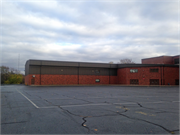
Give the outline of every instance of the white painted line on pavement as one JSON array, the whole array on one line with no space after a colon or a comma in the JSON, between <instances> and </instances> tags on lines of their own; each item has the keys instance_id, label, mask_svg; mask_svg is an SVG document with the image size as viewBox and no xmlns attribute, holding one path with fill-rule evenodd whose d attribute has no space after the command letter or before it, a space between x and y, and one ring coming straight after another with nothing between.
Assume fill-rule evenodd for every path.
<instances>
[{"instance_id":1,"label":"white painted line on pavement","mask_svg":"<svg viewBox=\"0 0 180 135\"><path fill-rule=\"evenodd\" d=\"M40 108L28 98L26 96L16 89L19 93L23 96L30 102L37 108Z\"/></svg>"},{"instance_id":2,"label":"white painted line on pavement","mask_svg":"<svg viewBox=\"0 0 180 135\"><path fill-rule=\"evenodd\" d=\"M174 102L180 102L180 101L171 101Z\"/></svg>"},{"instance_id":3,"label":"white painted line on pavement","mask_svg":"<svg viewBox=\"0 0 180 135\"><path fill-rule=\"evenodd\" d=\"M59 106L47 106L45 107L38 107L41 108L57 108Z\"/></svg>"},{"instance_id":4,"label":"white painted line on pavement","mask_svg":"<svg viewBox=\"0 0 180 135\"><path fill-rule=\"evenodd\" d=\"M58 105L61 107L70 107L83 106L90 106L103 105L110 105L112 104L107 104L101 103L103 104L89 104L75 105L64 105L62 106ZM45 107L38 107L41 108L50 108L59 107L57 106L49 106Z\"/></svg>"},{"instance_id":5,"label":"white painted line on pavement","mask_svg":"<svg viewBox=\"0 0 180 135\"><path fill-rule=\"evenodd\" d=\"M80 106L78 107L85 106L93 106L106 105L111 105L115 104L113 105L120 104L118 105L129 104L138 104L136 103L124 102L126 103L117 103L109 104L105 103L93 104L88 104L74 105L64 105L59 107L77 107ZM158 101L160 102L145 102L141 103L140 101L141 104L152 103L170 103L168 102ZM41 108L55 108L59 106L48 106L46 107L38 107ZM180 102L178 101L171 101L174 102Z\"/></svg>"},{"instance_id":6,"label":"white painted line on pavement","mask_svg":"<svg viewBox=\"0 0 180 135\"><path fill-rule=\"evenodd\" d=\"M113 105L111 104L105 104L101 103L99 104L88 104L76 105L69 105L59 106L62 107L68 107L81 106L94 106L98 105L96 106L103 105Z\"/></svg>"},{"instance_id":7,"label":"white painted line on pavement","mask_svg":"<svg viewBox=\"0 0 180 135\"><path fill-rule=\"evenodd\" d=\"M129 104L136 104L138 103L130 102L127 102L123 103L111 103L113 104L109 103L111 104L106 103L102 103L92 104L88 104L74 105L64 105L59 107L77 107L80 106L78 107L83 106L94 106L107 105L111 105L115 104L113 105L120 104L118 105ZM18 90L16 89L19 93L23 96L37 108L56 108L59 106L51 106L39 107L27 97ZM165 101L159 101L157 102L145 102L141 103L140 101L141 104L156 103L171 103L167 101L163 102ZM173 102L180 102L178 101L170 101Z\"/></svg>"}]
</instances>

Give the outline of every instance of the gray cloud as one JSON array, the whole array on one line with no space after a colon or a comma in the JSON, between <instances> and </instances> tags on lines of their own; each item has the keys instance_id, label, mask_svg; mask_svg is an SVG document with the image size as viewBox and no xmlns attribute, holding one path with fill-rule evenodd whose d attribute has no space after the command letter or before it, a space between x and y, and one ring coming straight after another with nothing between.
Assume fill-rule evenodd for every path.
<instances>
[{"instance_id":1,"label":"gray cloud","mask_svg":"<svg viewBox=\"0 0 180 135\"><path fill-rule=\"evenodd\" d=\"M133 0L128 2L118 1L78 1L74 2L70 1L36 2L3 2L2 6L2 36L1 34L2 42L2 54L1 65L6 65L17 69L18 61L18 56L20 53L20 70L23 71L26 60L31 59L35 59L68 61L107 62L112 61L117 62L123 58L132 58L136 63L140 63L142 58L164 55L176 55L179 53L178 38L178 7L176 1L141 1Z\"/></svg>"}]
</instances>

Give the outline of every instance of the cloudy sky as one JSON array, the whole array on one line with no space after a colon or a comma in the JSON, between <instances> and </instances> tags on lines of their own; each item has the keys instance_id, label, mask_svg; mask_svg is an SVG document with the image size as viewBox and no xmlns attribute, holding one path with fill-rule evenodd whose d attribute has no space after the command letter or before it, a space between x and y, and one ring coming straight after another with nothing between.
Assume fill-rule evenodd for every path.
<instances>
[{"instance_id":1,"label":"cloudy sky","mask_svg":"<svg viewBox=\"0 0 180 135\"><path fill-rule=\"evenodd\" d=\"M111 61L115 63L124 58L129 58L137 63L141 63L142 58L152 57L164 55L179 55L178 24L178 0L96 0L73 0L55 1L50 0L43 1L33 0L23 1L1 0L1 65L9 66L14 68L18 68L18 58L19 60L19 69L23 72L25 63L29 59L55 60L64 61L96 62L107 63Z\"/></svg>"}]
</instances>

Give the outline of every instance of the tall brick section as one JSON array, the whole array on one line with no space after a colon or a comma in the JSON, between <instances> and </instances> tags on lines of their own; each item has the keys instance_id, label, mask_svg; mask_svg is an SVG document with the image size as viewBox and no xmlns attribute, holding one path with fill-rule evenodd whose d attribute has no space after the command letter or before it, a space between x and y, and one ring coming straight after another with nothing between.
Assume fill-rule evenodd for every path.
<instances>
[{"instance_id":1,"label":"tall brick section","mask_svg":"<svg viewBox=\"0 0 180 135\"><path fill-rule=\"evenodd\" d=\"M173 64L179 64L179 58L180 56L178 54L177 56L173 56L172 58L173 60Z\"/></svg>"},{"instance_id":2,"label":"tall brick section","mask_svg":"<svg viewBox=\"0 0 180 135\"><path fill-rule=\"evenodd\" d=\"M176 84L176 80L179 80L179 67L136 67L138 68L134 67L136 68L124 68L118 69L118 84L121 84L130 85L130 80L133 79L138 79L139 83L139 85L150 85L150 79L158 79L159 81L159 85L166 85L171 84L169 85L174 85ZM131 74L130 69L138 69L138 72L136 73L132 73ZM158 72L150 72L150 69L154 68L158 69Z\"/></svg>"},{"instance_id":3,"label":"tall brick section","mask_svg":"<svg viewBox=\"0 0 180 135\"><path fill-rule=\"evenodd\" d=\"M159 56L161 57L156 57L150 58L142 59L142 64L174 64L173 59L173 57L171 56Z\"/></svg>"},{"instance_id":4,"label":"tall brick section","mask_svg":"<svg viewBox=\"0 0 180 135\"><path fill-rule=\"evenodd\" d=\"M167 85L168 85L168 83L171 85L175 85L175 80L178 80L179 82L179 68L175 67L165 67L164 70L164 84Z\"/></svg>"}]
</instances>

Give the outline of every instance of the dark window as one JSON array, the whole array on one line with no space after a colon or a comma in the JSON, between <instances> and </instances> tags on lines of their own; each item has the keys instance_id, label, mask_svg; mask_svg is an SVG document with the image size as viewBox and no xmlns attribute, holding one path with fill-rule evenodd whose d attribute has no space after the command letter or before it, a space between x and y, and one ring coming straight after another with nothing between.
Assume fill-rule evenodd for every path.
<instances>
[{"instance_id":1,"label":"dark window","mask_svg":"<svg viewBox=\"0 0 180 135\"><path fill-rule=\"evenodd\" d=\"M138 79L130 79L130 84L139 84L139 83Z\"/></svg>"},{"instance_id":2,"label":"dark window","mask_svg":"<svg viewBox=\"0 0 180 135\"><path fill-rule=\"evenodd\" d=\"M155 69L150 69L150 72L158 72L160 70L157 68L153 68Z\"/></svg>"},{"instance_id":3,"label":"dark window","mask_svg":"<svg viewBox=\"0 0 180 135\"><path fill-rule=\"evenodd\" d=\"M95 70L95 73L100 73L100 70Z\"/></svg>"},{"instance_id":4,"label":"dark window","mask_svg":"<svg viewBox=\"0 0 180 135\"><path fill-rule=\"evenodd\" d=\"M35 79L31 79L31 84L35 84Z\"/></svg>"},{"instance_id":5,"label":"dark window","mask_svg":"<svg viewBox=\"0 0 180 135\"><path fill-rule=\"evenodd\" d=\"M150 85L159 85L159 79L150 79Z\"/></svg>"},{"instance_id":6,"label":"dark window","mask_svg":"<svg viewBox=\"0 0 180 135\"><path fill-rule=\"evenodd\" d=\"M179 85L179 79L176 79L175 81L175 85Z\"/></svg>"},{"instance_id":7,"label":"dark window","mask_svg":"<svg viewBox=\"0 0 180 135\"><path fill-rule=\"evenodd\" d=\"M177 59L174 59L174 64L179 64L179 58L175 58Z\"/></svg>"},{"instance_id":8,"label":"dark window","mask_svg":"<svg viewBox=\"0 0 180 135\"><path fill-rule=\"evenodd\" d=\"M138 72L138 69L130 69L131 74L132 73L134 73Z\"/></svg>"},{"instance_id":9,"label":"dark window","mask_svg":"<svg viewBox=\"0 0 180 135\"><path fill-rule=\"evenodd\" d=\"M96 79L95 82L100 82L100 79Z\"/></svg>"}]
</instances>

